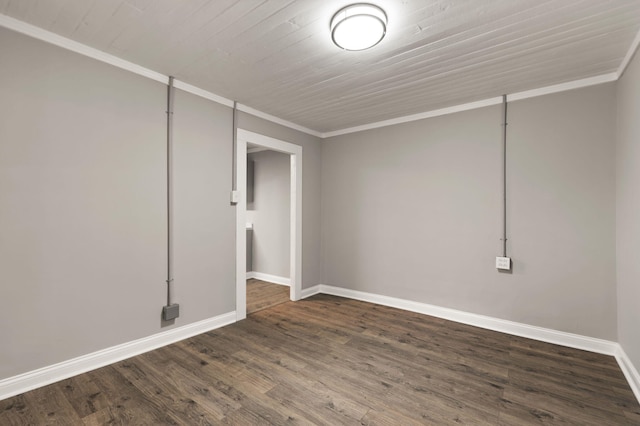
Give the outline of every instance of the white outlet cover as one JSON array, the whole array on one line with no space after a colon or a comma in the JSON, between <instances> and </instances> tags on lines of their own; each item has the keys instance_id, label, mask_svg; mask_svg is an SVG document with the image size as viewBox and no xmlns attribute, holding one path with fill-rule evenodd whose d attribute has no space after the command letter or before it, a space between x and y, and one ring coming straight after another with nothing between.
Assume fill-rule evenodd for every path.
<instances>
[{"instance_id":1,"label":"white outlet cover","mask_svg":"<svg viewBox=\"0 0 640 426\"><path fill-rule=\"evenodd\" d=\"M511 259L508 257L496 257L496 268L502 270L511 270Z\"/></svg>"}]
</instances>

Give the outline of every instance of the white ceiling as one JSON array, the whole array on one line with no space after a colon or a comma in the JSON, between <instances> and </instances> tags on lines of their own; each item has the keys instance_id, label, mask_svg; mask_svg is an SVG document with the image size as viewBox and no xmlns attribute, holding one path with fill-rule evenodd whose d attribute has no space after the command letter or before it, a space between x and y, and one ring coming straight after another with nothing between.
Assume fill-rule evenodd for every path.
<instances>
[{"instance_id":1,"label":"white ceiling","mask_svg":"<svg viewBox=\"0 0 640 426\"><path fill-rule=\"evenodd\" d=\"M369 0L386 10L389 20L387 37L370 51L344 52L331 43L328 23L336 11L351 1L343 0L0 0L0 13L10 16L178 79L261 111L320 132L327 132L609 73L617 71L640 28L640 0Z\"/></svg>"}]
</instances>

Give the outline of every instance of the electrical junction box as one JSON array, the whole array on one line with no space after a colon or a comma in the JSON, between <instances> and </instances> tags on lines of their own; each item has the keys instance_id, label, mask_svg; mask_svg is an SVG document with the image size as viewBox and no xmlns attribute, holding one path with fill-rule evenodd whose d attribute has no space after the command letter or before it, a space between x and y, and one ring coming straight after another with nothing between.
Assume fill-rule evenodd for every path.
<instances>
[{"instance_id":1,"label":"electrical junction box","mask_svg":"<svg viewBox=\"0 0 640 426\"><path fill-rule=\"evenodd\" d=\"M496 257L496 268L499 270L511 270L511 259L508 257Z\"/></svg>"},{"instance_id":2,"label":"electrical junction box","mask_svg":"<svg viewBox=\"0 0 640 426\"><path fill-rule=\"evenodd\" d=\"M170 304L172 305L163 306L163 310L162 314L163 320L167 321L172 320L179 317L179 304Z\"/></svg>"}]
</instances>

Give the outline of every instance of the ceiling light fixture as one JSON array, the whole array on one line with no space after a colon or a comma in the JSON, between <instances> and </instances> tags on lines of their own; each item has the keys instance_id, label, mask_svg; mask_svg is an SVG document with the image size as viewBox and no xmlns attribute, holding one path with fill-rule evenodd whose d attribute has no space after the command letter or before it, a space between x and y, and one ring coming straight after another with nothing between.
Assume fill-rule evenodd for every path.
<instances>
[{"instance_id":1,"label":"ceiling light fixture","mask_svg":"<svg viewBox=\"0 0 640 426\"><path fill-rule=\"evenodd\" d=\"M387 17L384 11L380 8L374 5L368 4L353 4L340 9L333 17L330 25L332 40L337 46L345 50L354 51L364 50L372 47L379 43L384 37L386 33Z\"/></svg>"}]
</instances>

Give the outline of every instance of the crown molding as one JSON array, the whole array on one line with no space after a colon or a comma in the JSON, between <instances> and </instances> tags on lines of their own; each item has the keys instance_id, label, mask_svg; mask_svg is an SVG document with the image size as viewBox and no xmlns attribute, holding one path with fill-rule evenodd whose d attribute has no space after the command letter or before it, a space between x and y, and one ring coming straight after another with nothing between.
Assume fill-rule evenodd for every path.
<instances>
[{"instance_id":1,"label":"crown molding","mask_svg":"<svg viewBox=\"0 0 640 426\"><path fill-rule=\"evenodd\" d=\"M551 94L572 90L615 81L618 79L618 74L615 72L601 75L554 85L507 95L507 101L515 101Z\"/></svg>"},{"instance_id":2,"label":"crown molding","mask_svg":"<svg viewBox=\"0 0 640 426\"><path fill-rule=\"evenodd\" d=\"M115 56L72 40L41 28L2 14L0 14L0 26L31 37L100 61L165 84L168 84L169 77L162 74L122 59Z\"/></svg>"},{"instance_id":3,"label":"crown molding","mask_svg":"<svg viewBox=\"0 0 640 426\"><path fill-rule=\"evenodd\" d=\"M435 110L358 126L330 132L322 133L322 138L328 138L353 133L409 122L451 114L485 107L499 104L503 101L501 97L496 97L474 102ZM540 88L507 95L507 101L515 101L591 86L616 81L619 75L615 72Z\"/></svg>"},{"instance_id":4,"label":"crown molding","mask_svg":"<svg viewBox=\"0 0 640 426\"><path fill-rule=\"evenodd\" d=\"M0 14L0 26L46 42L120 68L168 85L169 76L167 76L123 59L8 16ZM243 104L237 104L238 110L272 122L322 139L435 117L496 105L502 102L501 96L488 99L410 115L328 132L319 132L258 110ZM640 44L640 33L639 31L617 71L610 73L583 79L506 95L508 101L516 101L610 82L617 81L624 72ZM179 89L232 108L234 101L176 79L173 85Z\"/></svg>"},{"instance_id":5,"label":"crown molding","mask_svg":"<svg viewBox=\"0 0 640 426\"><path fill-rule=\"evenodd\" d=\"M110 54L38 27L0 13L0 26L45 42L128 71L167 85L170 77ZM238 109L255 116L317 137L321 137L321 133L241 104L238 104ZM228 107L233 107L233 101L185 82L175 79L174 87Z\"/></svg>"},{"instance_id":6,"label":"crown molding","mask_svg":"<svg viewBox=\"0 0 640 426\"><path fill-rule=\"evenodd\" d=\"M623 75L636 52L640 43L640 31L639 31L633 41L631 45L617 71L617 78L619 78Z\"/></svg>"},{"instance_id":7,"label":"crown molding","mask_svg":"<svg viewBox=\"0 0 640 426\"><path fill-rule=\"evenodd\" d=\"M272 122L278 124L288 127L292 129L300 131L307 134L321 138L324 137L322 133L305 127L269 114L263 112L255 109L243 104L238 104L237 107L238 110Z\"/></svg>"},{"instance_id":8,"label":"crown molding","mask_svg":"<svg viewBox=\"0 0 640 426\"><path fill-rule=\"evenodd\" d=\"M431 118L454 113L476 109L499 104L503 101L501 97L496 97L488 99L470 103L410 115L382 121L367 124L348 128L330 132L322 133L322 138L327 138L384 127Z\"/></svg>"},{"instance_id":9,"label":"crown molding","mask_svg":"<svg viewBox=\"0 0 640 426\"><path fill-rule=\"evenodd\" d=\"M234 104L234 101L215 94L179 80L174 80L174 87L187 92L223 105L228 107L233 108Z\"/></svg>"}]
</instances>

